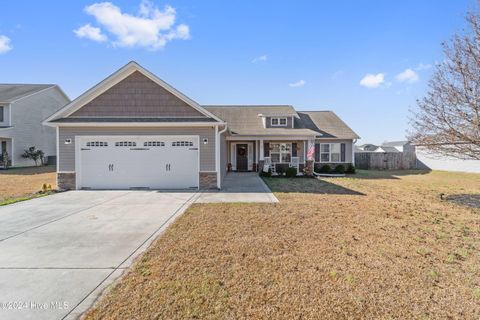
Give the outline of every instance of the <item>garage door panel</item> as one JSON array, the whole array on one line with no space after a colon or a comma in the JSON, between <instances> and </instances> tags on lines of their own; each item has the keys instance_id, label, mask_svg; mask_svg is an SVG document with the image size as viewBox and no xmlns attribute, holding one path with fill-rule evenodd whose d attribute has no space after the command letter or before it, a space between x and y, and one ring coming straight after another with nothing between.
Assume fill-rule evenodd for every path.
<instances>
[{"instance_id":1,"label":"garage door panel","mask_svg":"<svg viewBox=\"0 0 480 320\"><path fill-rule=\"evenodd\" d=\"M80 154L80 187L103 189L149 188L154 189L180 189L198 187L199 162L198 137L170 136L155 136L141 137L127 136L125 137L90 137L82 139ZM99 140L103 143L93 143ZM89 141L91 146L86 147Z\"/></svg>"}]
</instances>

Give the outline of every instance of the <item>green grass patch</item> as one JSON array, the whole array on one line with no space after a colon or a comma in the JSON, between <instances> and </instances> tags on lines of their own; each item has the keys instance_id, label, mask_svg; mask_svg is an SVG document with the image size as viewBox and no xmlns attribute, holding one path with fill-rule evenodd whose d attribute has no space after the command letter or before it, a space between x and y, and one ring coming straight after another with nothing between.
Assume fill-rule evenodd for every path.
<instances>
[{"instance_id":1,"label":"green grass patch","mask_svg":"<svg viewBox=\"0 0 480 320\"><path fill-rule=\"evenodd\" d=\"M19 202L30 200L32 199L44 197L49 195L53 193L42 193L40 194L36 194L29 196L12 198L4 199L0 201L0 206L4 206Z\"/></svg>"}]
</instances>

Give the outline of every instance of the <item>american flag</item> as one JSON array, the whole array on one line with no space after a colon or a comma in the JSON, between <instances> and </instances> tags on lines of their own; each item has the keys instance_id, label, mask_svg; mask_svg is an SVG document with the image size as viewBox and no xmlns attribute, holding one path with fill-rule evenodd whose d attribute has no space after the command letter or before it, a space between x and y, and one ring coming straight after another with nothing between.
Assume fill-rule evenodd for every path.
<instances>
[{"instance_id":1,"label":"american flag","mask_svg":"<svg viewBox=\"0 0 480 320\"><path fill-rule=\"evenodd\" d=\"M314 158L315 148L315 144L309 141L308 143L307 156L307 160L313 160Z\"/></svg>"}]
</instances>

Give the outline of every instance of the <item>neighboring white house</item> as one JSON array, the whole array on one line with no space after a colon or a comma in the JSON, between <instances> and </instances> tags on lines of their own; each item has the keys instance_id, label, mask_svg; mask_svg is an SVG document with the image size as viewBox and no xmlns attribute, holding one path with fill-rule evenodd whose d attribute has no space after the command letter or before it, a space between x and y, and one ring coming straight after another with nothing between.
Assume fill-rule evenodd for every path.
<instances>
[{"instance_id":1,"label":"neighboring white house","mask_svg":"<svg viewBox=\"0 0 480 320\"><path fill-rule=\"evenodd\" d=\"M463 172L480 173L480 160L459 159L450 157L429 151L423 147L418 146L416 147L417 163L417 168L427 170L437 170L454 171Z\"/></svg>"},{"instance_id":2,"label":"neighboring white house","mask_svg":"<svg viewBox=\"0 0 480 320\"><path fill-rule=\"evenodd\" d=\"M415 152L415 147L408 141L389 141L391 142L386 141L380 145L368 144L364 144L356 147L356 152L373 152L378 153L399 152L403 152L404 150L408 152Z\"/></svg>"},{"instance_id":3,"label":"neighboring white house","mask_svg":"<svg viewBox=\"0 0 480 320\"><path fill-rule=\"evenodd\" d=\"M43 151L50 161L55 160L56 152L56 134L55 129L42 124L42 121L71 101L60 88L59 86L52 84L0 84L0 155L6 151L11 165L17 167L34 165L32 160L22 158L25 149L33 146Z\"/></svg>"}]
</instances>

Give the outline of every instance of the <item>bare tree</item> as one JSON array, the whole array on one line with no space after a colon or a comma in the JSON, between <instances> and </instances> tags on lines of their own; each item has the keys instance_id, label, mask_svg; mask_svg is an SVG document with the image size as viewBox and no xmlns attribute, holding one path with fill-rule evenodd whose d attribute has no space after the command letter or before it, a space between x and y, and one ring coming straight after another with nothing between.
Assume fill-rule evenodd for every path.
<instances>
[{"instance_id":1,"label":"bare tree","mask_svg":"<svg viewBox=\"0 0 480 320\"><path fill-rule=\"evenodd\" d=\"M480 159L480 14L469 13L466 18L470 29L463 34L456 34L450 42L442 44L445 57L444 61L436 65L434 73L429 83L429 88L424 98L417 101L418 111L413 113L413 117L411 121L412 129L409 133L409 137L415 144L424 146L429 150L453 157L467 159Z\"/></svg>"}]
</instances>

